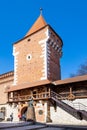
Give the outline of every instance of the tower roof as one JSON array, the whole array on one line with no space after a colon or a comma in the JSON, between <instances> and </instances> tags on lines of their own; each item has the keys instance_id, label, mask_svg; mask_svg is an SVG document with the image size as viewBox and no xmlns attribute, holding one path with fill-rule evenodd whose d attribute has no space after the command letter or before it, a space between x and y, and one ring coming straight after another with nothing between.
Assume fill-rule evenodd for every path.
<instances>
[{"instance_id":1,"label":"tower roof","mask_svg":"<svg viewBox=\"0 0 87 130\"><path fill-rule=\"evenodd\" d=\"M40 13L40 15L35 22L26 35L27 36L37 31L47 25L47 24L42 15Z\"/></svg>"}]
</instances>

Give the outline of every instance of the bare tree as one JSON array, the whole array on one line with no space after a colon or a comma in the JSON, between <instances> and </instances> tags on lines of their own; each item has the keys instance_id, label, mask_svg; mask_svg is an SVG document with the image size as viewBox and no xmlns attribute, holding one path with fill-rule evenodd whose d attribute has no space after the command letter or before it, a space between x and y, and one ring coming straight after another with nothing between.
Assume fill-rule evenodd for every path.
<instances>
[{"instance_id":1,"label":"bare tree","mask_svg":"<svg viewBox=\"0 0 87 130\"><path fill-rule=\"evenodd\" d=\"M75 74L73 73L70 74L70 78L71 77L79 76L87 74L87 61L83 64L81 64L79 68Z\"/></svg>"}]
</instances>

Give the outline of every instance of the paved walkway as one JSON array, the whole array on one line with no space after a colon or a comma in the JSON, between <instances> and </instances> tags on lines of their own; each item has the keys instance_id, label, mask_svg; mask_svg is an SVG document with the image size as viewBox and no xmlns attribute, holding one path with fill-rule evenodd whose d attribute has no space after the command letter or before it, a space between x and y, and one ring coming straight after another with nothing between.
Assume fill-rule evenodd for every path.
<instances>
[{"instance_id":1,"label":"paved walkway","mask_svg":"<svg viewBox=\"0 0 87 130\"><path fill-rule=\"evenodd\" d=\"M67 125L56 125L46 124L48 125L44 124L38 123L33 124L32 122L24 122L16 123L18 122L14 123L16 122L10 122L8 123L0 123L0 130L87 130L87 126L73 126L69 125L71 126Z\"/></svg>"},{"instance_id":2,"label":"paved walkway","mask_svg":"<svg viewBox=\"0 0 87 130\"><path fill-rule=\"evenodd\" d=\"M10 128L14 127L13 128L15 127L26 126L34 124L31 122L1 122L0 125L0 129Z\"/></svg>"},{"instance_id":3,"label":"paved walkway","mask_svg":"<svg viewBox=\"0 0 87 130\"><path fill-rule=\"evenodd\" d=\"M19 123L15 122L17 123L13 122L8 122L10 123L6 122L8 123L0 123L0 130L31 130L44 128L47 126L44 124L37 124L39 123L35 124L32 122L21 122Z\"/></svg>"},{"instance_id":4,"label":"paved walkway","mask_svg":"<svg viewBox=\"0 0 87 130\"><path fill-rule=\"evenodd\" d=\"M2 130L32 130L45 128L47 126L41 125L29 125L31 126L26 126L16 127L4 128L6 129L3 128Z\"/></svg>"}]
</instances>

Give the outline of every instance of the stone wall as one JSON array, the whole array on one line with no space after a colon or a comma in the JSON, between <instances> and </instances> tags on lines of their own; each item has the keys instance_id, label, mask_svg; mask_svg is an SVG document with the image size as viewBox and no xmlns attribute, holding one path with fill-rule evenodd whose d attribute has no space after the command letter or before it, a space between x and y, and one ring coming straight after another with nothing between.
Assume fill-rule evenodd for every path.
<instances>
[{"instance_id":1,"label":"stone wall","mask_svg":"<svg viewBox=\"0 0 87 130\"><path fill-rule=\"evenodd\" d=\"M4 120L7 120L7 118L10 118L10 114L13 113L13 121L19 121L18 114L18 105L17 105L13 103L14 104L7 104L6 108L7 112L6 110L7 115L6 113L6 119Z\"/></svg>"},{"instance_id":2,"label":"stone wall","mask_svg":"<svg viewBox=\"0 0 87 130\"><path fill-rule=\"evenodd\" d=\"M47 110L47 103L46 102L38 101L40 102L36 103L35 107L34 105L35 111L36 121L39 122L46 122Z\"/></svg>"},{"instance_id":3,"label":"stone wall","mask_svg":"<svg viewBox=\"0 0 87 130\"><path fill-rule=\"evenodd\" d=\"M74 117L62 109L57 106L56 110L52 105L50 108L51 115L52 123L57 124L64 124L68 125L66 124L71 125L87 125L87 121L83 120L79 120ZM85 105L86 103L87 105L87 99L78 99L73 102L79 102Z\"/></svg>"}]
</instances>

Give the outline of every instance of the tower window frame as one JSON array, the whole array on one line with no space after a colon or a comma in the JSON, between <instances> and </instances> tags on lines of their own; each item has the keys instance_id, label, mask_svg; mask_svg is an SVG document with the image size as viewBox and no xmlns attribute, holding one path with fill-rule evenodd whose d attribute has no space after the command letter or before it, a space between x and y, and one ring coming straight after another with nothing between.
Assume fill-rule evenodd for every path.
<instances>
[{"instance_id":1,"label":"tower window frame","mask_svg":"<svg viewBox=\"0 0 87 130\"><path fill-rule=\"evenodd\" d=\"M31 54L27 54L26 58L28 61L31 60L32 56Z\"/></svg>"}]
</instances>

